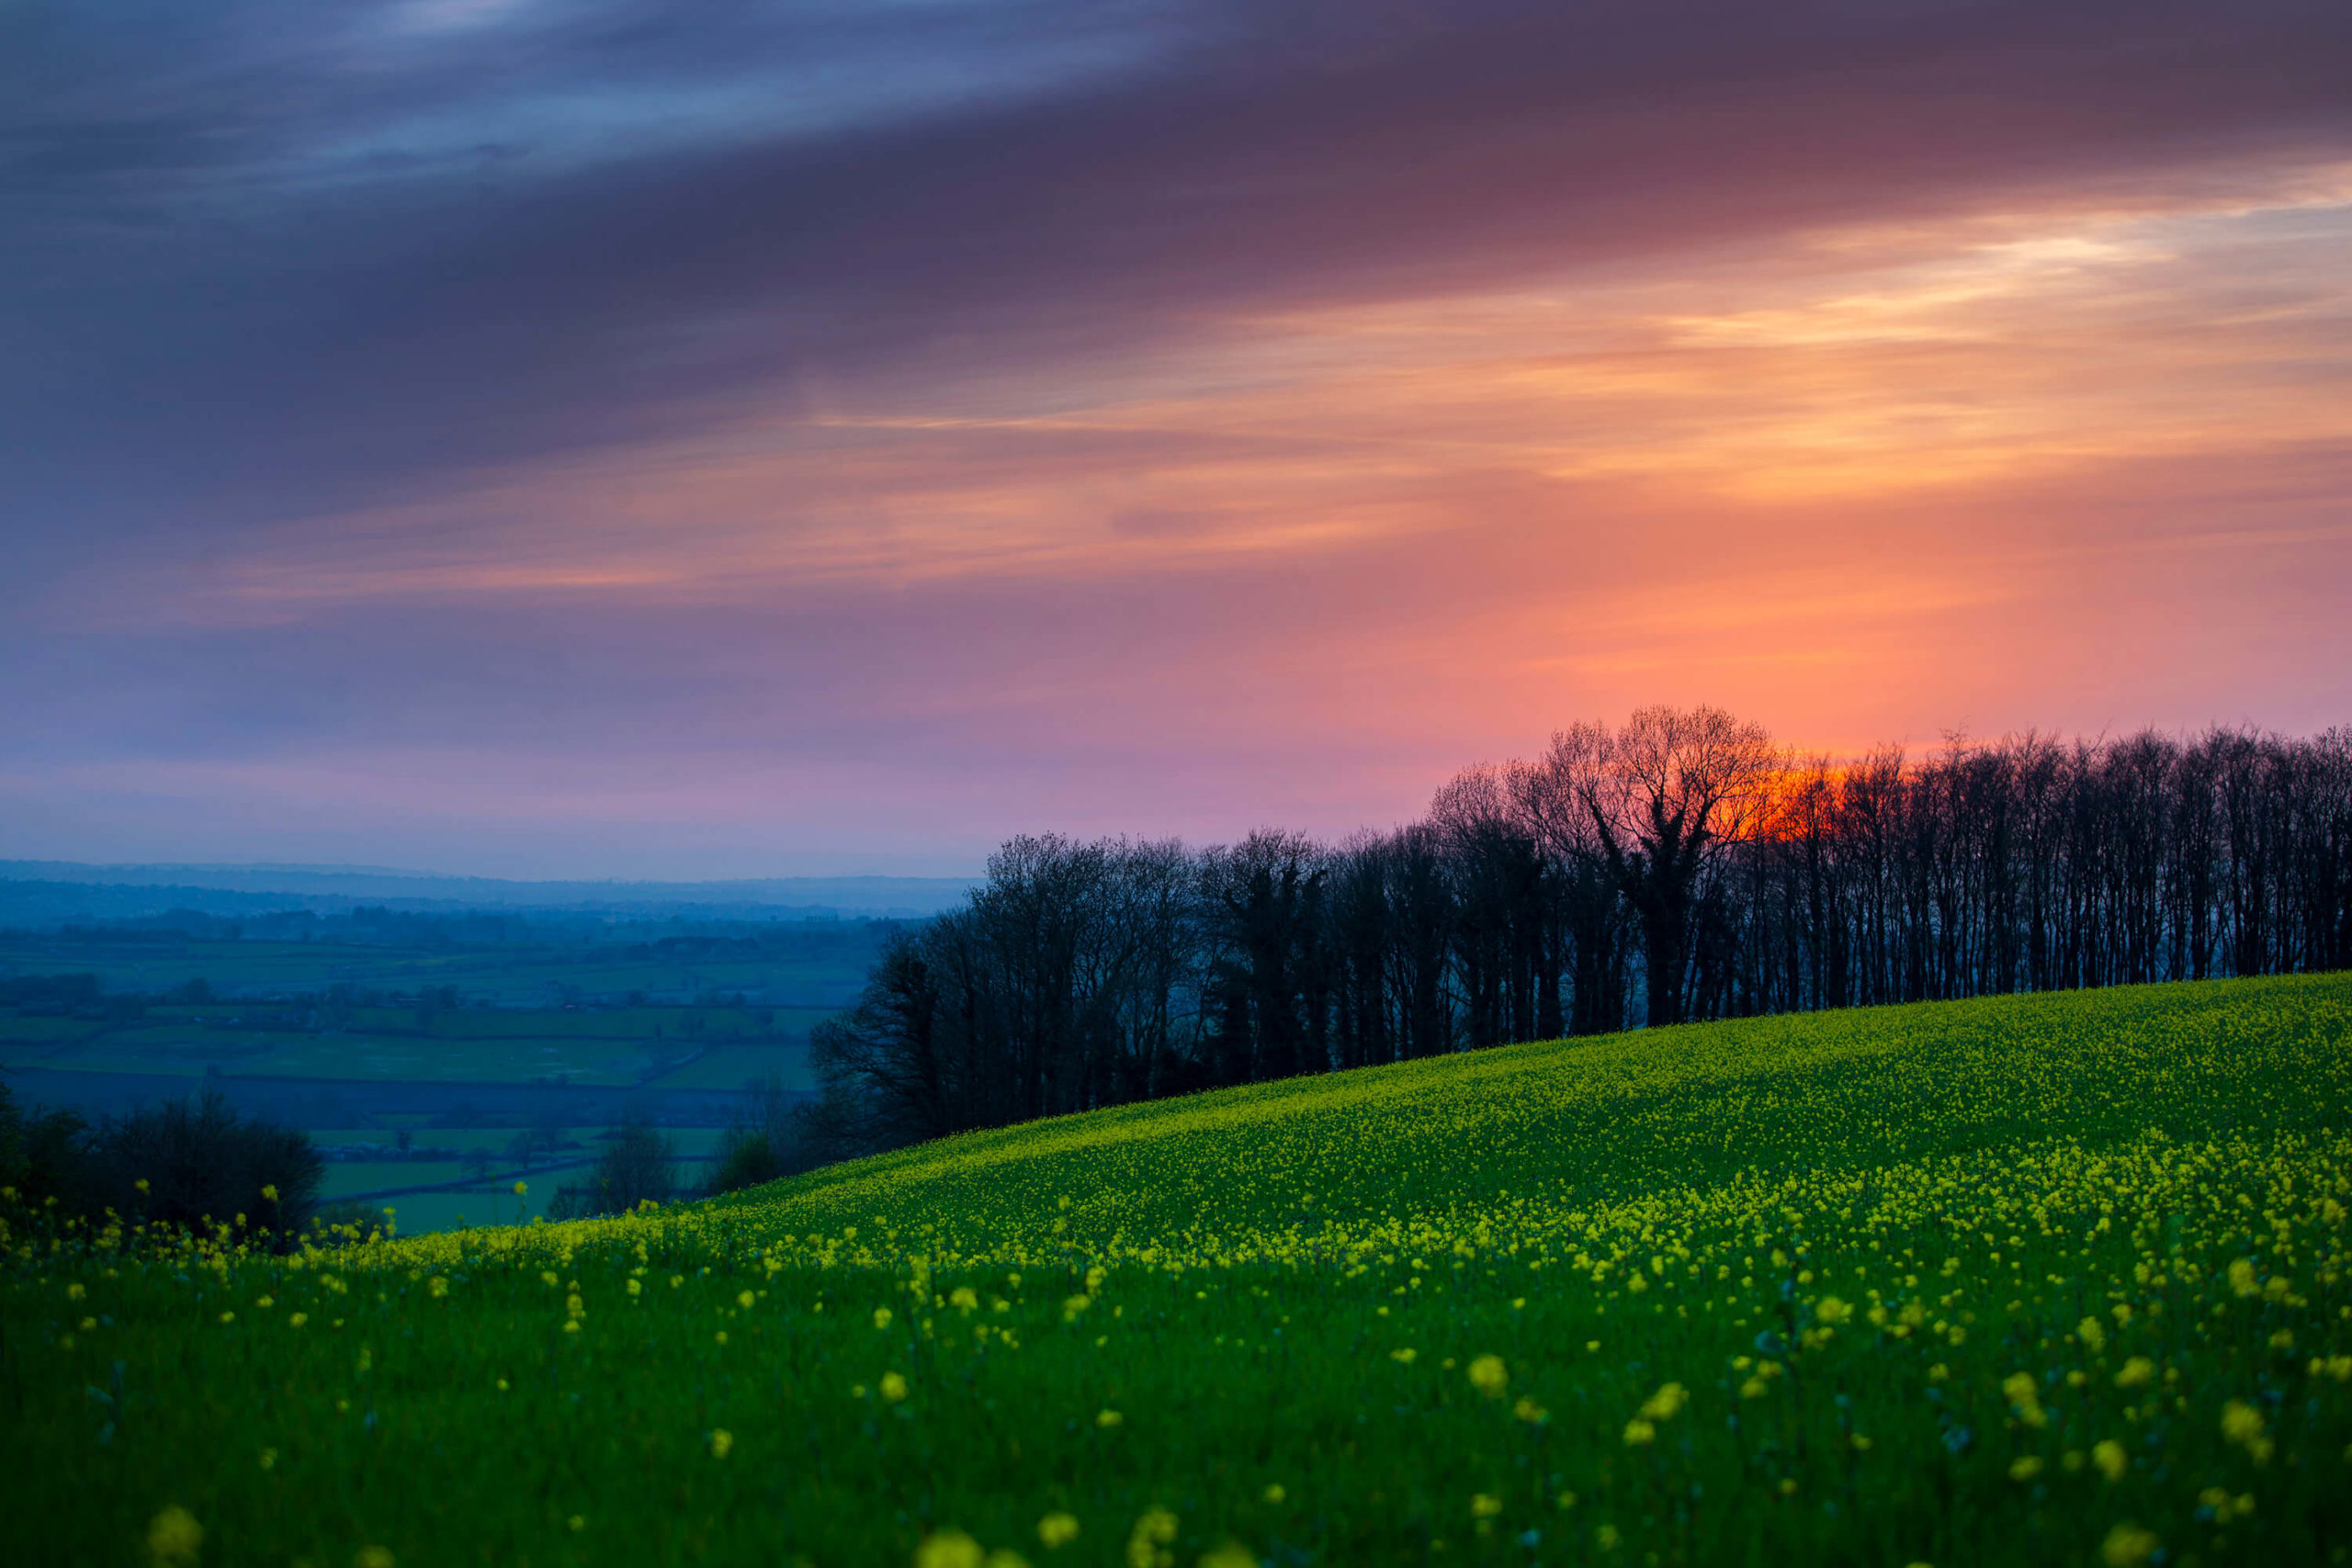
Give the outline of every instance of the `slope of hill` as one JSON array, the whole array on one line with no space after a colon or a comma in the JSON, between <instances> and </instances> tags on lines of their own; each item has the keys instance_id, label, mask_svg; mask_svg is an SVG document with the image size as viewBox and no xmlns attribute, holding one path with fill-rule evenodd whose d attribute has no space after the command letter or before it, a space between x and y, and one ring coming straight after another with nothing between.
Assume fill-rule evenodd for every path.
<instances>
[{"instance_id":1,"label":"slope of hill","mask_svg":"<svg viewBox=\"0 0 2352 1568\"><path fill-rule=\"evenodd\" d=\"M283 1258L190 1254L148 1262L13 1242L4 1307L18 1415L0 1436L0 1462L59 1506L20 1519L39 1561L134 1561L200 1527L206 1561L991 1563L1717 1562L2332 1562L2352 1538L2351 976L2139 988L1775 1019L1504 1049L1098 1113L967 1137L813 1174L726 1202L571 1225L464 1232Z\"/></svg>"}]
</instances>

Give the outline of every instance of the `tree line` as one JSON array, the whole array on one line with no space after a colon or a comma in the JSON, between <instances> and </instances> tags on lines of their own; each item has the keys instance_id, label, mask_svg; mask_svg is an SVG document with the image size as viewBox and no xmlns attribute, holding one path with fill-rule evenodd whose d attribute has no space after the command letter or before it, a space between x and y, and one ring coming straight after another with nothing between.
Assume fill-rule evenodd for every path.
<instances>
[{"instance_id":1,"label":"tree line","mask_svg":"<svg viewBox=\"0 0 2352 1568\"><path fill-rule=\"evenodd\" d=\"M1792 754L1758 727L1715 709L1647 708L1616 728L1587 723L1558 732L1540 758L1467 768L1439 789L1422 820L1334 843L1272 829L1203 850L1171 840L1019 837L1001 846L965 906L890 939L854 1007L811 1037L825 1098L799 1119L795 1163L1170 1094L1558 1036L1792 1010L2352 966L2352 729L2301 739L2223 728L2187 739L2149 731L2116 739L1955 739L1923 756L1889 747L1847 761Z\"/></svg>"}]
</instances>

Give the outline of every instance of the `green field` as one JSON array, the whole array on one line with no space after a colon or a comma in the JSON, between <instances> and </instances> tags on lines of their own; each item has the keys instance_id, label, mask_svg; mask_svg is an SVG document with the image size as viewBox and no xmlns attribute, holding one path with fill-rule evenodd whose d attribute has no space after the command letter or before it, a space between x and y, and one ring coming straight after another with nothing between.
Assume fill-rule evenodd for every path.
<instances>
[{"instance_id":1,"label":"green field","mask_svg":"<svg viewBox=\"0 0 2352 1568\"><path fill-rule=\"evenodd\" d=\"M806 1009L653 1008L419 1010L362 1007L334 1029L264 1028L233 1007L152 1006L137 1020L116 1022L49 1017L0 1017L0 1066L14 1062L67 1070L200 1075L209 1066L243 1076L319 1077L355 1081L565 1082L601 1086L630 1085L684 1067L674 1086L734 1089L750 1077L776 1074L795 1088L808 1084L801 1038L829 1013Z\"/></svg>"},{"instance_id":2,"label":"green field","mask_svg":"<svg viewBox=\"0 0 2352 1568\"><path fill-rule=\"evenodd\" d=\"M200 978L226 996L287 996L321 993L337 985L405 993L453 987L468 999L522 1009L642 992L662 1000L690 1000L710 992L757 993L764 1003L825 1010L845 1005L862 983L881 939L854 924L816 928L804 951L741 958L662 960L633 955L628 947L548 941L412 947L370 944L204 939L131 941L85 933L0 933L0 976L89 972L111 993L160 994Z\"/></svg>"},{"instance_id":3,"label":"green field","mask_svg":"<svg viewBox=\"0 0 2352 1568\"><path fill-rule=\"evenodd\" d=\"M165 1562L200 1529L203 1563L919 1563L923 1568L1412 1563L2291 1563L2343 1561L2352 1540L2351 976L2139 988L1778 1018L1523 1046L1161 1102L966 1137L821 1171L730 1201L601 1222L440 1234L289 1258L53 1248L17 1230L1 1299L10 1362L0 1461L42 1505L8 1521L18 1561Z\"/></svg>"}]
</instances>

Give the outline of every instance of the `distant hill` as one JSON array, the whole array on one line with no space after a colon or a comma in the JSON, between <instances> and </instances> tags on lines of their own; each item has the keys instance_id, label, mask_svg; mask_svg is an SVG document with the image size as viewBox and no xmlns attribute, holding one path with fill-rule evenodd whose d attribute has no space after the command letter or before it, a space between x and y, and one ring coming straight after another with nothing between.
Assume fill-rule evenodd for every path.
<instances>
[{"instance_id":1,"label":"distant hill","mask_svg":"<svg viewBox=\"0 0 2352 1568\"><path fill-rule=\"evenodd\" d=\"M365 904L418 912L454 912L469 909L531 910L631 917L702 917L731 919L820 917L921 918L959 903L975 879L891 876L797 877L710 882L528 881L435 874L380 868L267 864L99 864L0 860L0 927L47 928L79 920L134 919L182 909L229 917L301 908L329 914Z\"/></svg>"}]
</instances>

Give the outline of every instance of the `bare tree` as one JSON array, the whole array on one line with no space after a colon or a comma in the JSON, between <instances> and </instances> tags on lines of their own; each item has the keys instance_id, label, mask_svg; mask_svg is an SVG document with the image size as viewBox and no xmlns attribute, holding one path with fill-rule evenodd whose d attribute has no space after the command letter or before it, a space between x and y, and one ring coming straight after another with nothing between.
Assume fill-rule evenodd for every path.
<instances>
[{"instance_id":1,"label":"bare tree","mask_svg":"<svg viewBox=\"0 0 2352 1568\"><path fill-rule=\"evenodd\" d=\"M1608 740L1582 793L1612 877L1641 924L1650 1024L1682 1022L1688 988L1692 922L1702 878L1726 846L1743 841L1765 818L1781 757L1763 728L1709 706L1684 711L1661 706L1640 709Z\"/></svg>"}]
</instances>

